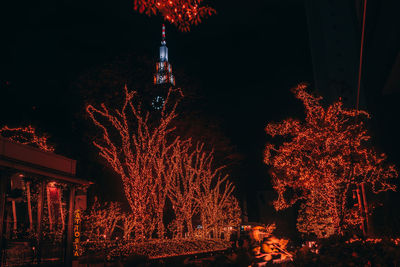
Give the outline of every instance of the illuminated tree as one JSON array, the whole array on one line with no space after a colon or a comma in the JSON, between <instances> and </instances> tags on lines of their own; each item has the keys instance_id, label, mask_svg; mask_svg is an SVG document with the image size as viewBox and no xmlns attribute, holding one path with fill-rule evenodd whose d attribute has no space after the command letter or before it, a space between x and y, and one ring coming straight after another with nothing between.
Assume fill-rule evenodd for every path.
<instances>
[{"instance_id":1,"label":"illuminated tree","mask_svg":"<svg viewBox=\"0 0 400 267\"><path fill-rule=\"evenodd\" d=\"M113 234L115 229L122 218L120 206L117 202L113 202L105 203L102 207L97 199L89 211L85 219L86 229L86 233L90 241L95 241L110 240Z\"/></svg>"},{"instance_id":2,"label":"illuminated tree","mask_svg":"<svg viewBox=\"0 0 400 267\"><path fill-rule=\"evenodd\" d=\"M150 117L154 118L159 111L154 109L151 104L156 96L161 96L165 99L168 91L154 86L148 74L153 72L154 62L146 56L129 53L113 59L101 65L93 67L79 77L72 85L71 90L76 93L75 97L83 101L79 104L86 107L89 103L97 107L99 95L103 96L101 100L108 107L116 107L121 105L125 93L122 89L125 82L128 88L134 88L137 93L134 100L141 103L141 109L150 111ZM176 111L179 117L172 122L175 129L171 134L175 136L180 136L180 140L192 139L193 144L200 142L205 144L204 150L214 150L216 165L224 165L228 163L227 172L234 173L238 171L240 156L221 127L221 119L210 115L208 106L199 84L183 70L175 69L175 73L179 78L179 84L185 97L180 101ZM93 142L93 137L98 135L98 128L93 127L87 130L82 137L82 142L89 143ZM84 125L89 117L87 113L79 111L75 115L76 123ZM91 149L89 154L92 168L99 163L99 157ZM105 174L99 170L92 170L96 172L99 180Z\"/></svg>"},{"instance_id":3,"label":"illuminated tree","mask_svg":"<svg viewBox=\"0 0 400 267\"><path fill-rule=\"evenodd\" d=\"M199 185L197 189L197 195L196 199L198 203L203 232L203 237L208 237L211 231L212 231L214 238L219 238L221 233L223 232L223 228L229 226L237 226L240 222L240 211L238 203L232 194L234 186L228 179L228 175L223 175L222 172L224 166L217 168L213 168L213 153L199 152L200 159L199 178ZM238 224L230 224L233 222Z\"/></svg>"},{"instance_id":4,"label":"illuminated tree","mask_svg":"<svg viewBox=\"0 0 400 267\"><path fill-rule=\"evenodd\" d=\"M149 16L159 14L161 14L163 18L178 27L182 31L190 31L190 27L193 25L196 25L200 23L202 18L209 16L217 12L213 8L206 6L202 5L203 0L134 0L134 9Z\"/></svg>"},{"instance_id":5,"label":"illuminated tree","mask_svg":"<svg viewBox=\"0 0 400 267\"><path fill-rule=\"evenodd\" d=\"M323 194L327 193L324 182L320 184L318 186L317 184L315 190L310 191L310 196L306 202L301 204L300 209L298 214L297 227L298 230L303 233L314 233L317 237L322 238L328 237L335 234L335 224L333 220L335 217L334 209L321 200L324 199ZM356 213L352 213L353 218L362 218Z\"/></svg>"},{"instance_id":6,"label":"illuminated tree","mask_svg":"<svg viewBox=\"0 0 400 267\"><path fill-rule=\"evenodd\" d=\"M50 152L54 152L54 147L47 143L48 136L39 136L37 133L35 128L29 125L29 126L25 127L11 128L7 126L3 126L0 130L0 135L13 141L16 142L27 145L31 145L40 149L44 151Z\"/></svg>"},{"instance_id":7,"label":"illuminated tree","mask_svg":"<svg viewBox=\"0 0 400 267\"><path fill-rule=\"evenodd\" d=\"M298 221L298 230L302 232L313 233L320 237L326 237L332 234L342 234L346 227L359 224L361 221L356 211L348 202L349 194L356 185L363 183L369 184L374 193L390 190L395 190L395 186L389 183L388 179L397 177L397 172L394 165L387 164L385 154L379 153L367 143L370 139L364 121L370 116L367 112L343 108L341 100L325 108L320 103L321 97L316 97L306 92L306 85L301 84L292 90L296 97L302 101L305 107L306 117L304 122L292 119L287 119L280 123L271 123L266 126L266 132L273 137L282 136L284 141L279 145L267 144L264 157L265 163L271 166L271 173L273 185L278 194L278 198L274 203L275 208L279 210L289 207L300 200L302 204Z\"/></svg>"},{"instance_id":8,"label":"illuminated tree","mask_svg":"<svg viewBox=\"0 0 400 267\"><path fill-rule=\"evenodd\" d=\"M176 218L172 225L175 229L177 237L183 237L184 225L186 225L189 236L193 236L193 227L192 222L193 218L196 214L200 215L204 237L208 237L211 230L213 231L215 237L220 237L221 232L228 233L227 228L232 227L237 227L240 223L240 210L238 202L232 194L234 188L233 184L227 180L228 176L221 176L220 174L223 167L215 169L213 166L213 152L209 153L204 150L204 144L199 143L195 146L193 146L190 139L189 140L177 142L171 160L176 171L170 183L168 196L172 203Z\"/></svg>"},{"instance_id":9,"label":"illuminated tree","mask_svg":"<svg viewBox=\"0 0 400 267\"><path fill-rule=\"evenodd\" d=\"M237 199L232 195L228 198L227 204L223 207L223 208L221 212L220 228L225 234L225 238L229 240L229 235L231 232L231 230L239 226L241 222L241 211L239 203Z\"/></svg>"},{"instance_id":10,"label":"illuminated tree","mask_svg":"<svg viewBox=\"0 0 400 267\"><path fill-rule=\"evenodd\" d=\"M122 180L126 197L131 208L133 221L129 222L134 230L135 239L142 239L151 237L155 229L159 238L163 238L165 233L163 218L166 200L168 196L172 204L175 215L173 227L178 237L182 237L185 224L189 235L193 234L192 220L195 215L200 213L207 232L213 227L215 233L220 232L223 227L238 221L240 214L236 199L232 196L233 184L228 181L227 176L221 176L221 168L214 169L213 164L213 153L204 152L204 144L198 143L195 147L190 139L181 140L179 136L172 134L173 128L170 123L176 116L176 107L182 96L180 90L170 89L160 113L152 113L152 120L148 111L144 116L135 97L136 92L131 92L125 87L125 100L122 106L112 112L103 103L100 110L90 105L86 108L91 119L102 131L101 141L95 141L94 145L98 148L102 157L107 161Z\"/></svg>"},{"instance_id":11,"label":"illuminated tree","mask_svg":"<svg viewBox=\"0 0 400 267\"><path fill-rule=\"evenodd\" d=\"M167 192L167 186L172 175L172 170L168 164L169 159L172 149L179 139L178 137L168 140L168 135L174 129L169 125L176 116L175 110L181 96L180 90L170 90L160 114L160 119L149 122L149 111L144 116L134 99L136 92L129 92L125 85L125 99L123 105L112 112L103 103L100 110L91 105L87 106L87 112L94 123L101 129L103 134L101 142L92 142L99 150L101 155L121 178L123 183L125 194L132 211L135 225L135 239L141 239L151 236L156 227L160 238L164 238L163 214ZM170 99L175 92L178 99L171 106Z\"/></svg>"},{"instance_id":12,"label":"illuminated tree","mask_svg":"<svg viewBox=\"0 0 400 267\"><path fill-rule=\"evenodd\" d=\"M168 196L172 204L175 215L175 219L172 224L175 228L174 230L177 237L183 237L184 224L185 222L189 235L193 234L192 217L198 212L198 204L196 201L196 188L197 190L199 180L198 175L198 171L200 158L196 157L200 152L203 146L197 146L197 149L191 152L192 146L190 139L185 141L178 141L175 147L171 158L171 162L174 167L174 173L168 187Z\"/></svg>"},{"instance_id":13,"label":"illuminated tree","mask_svg":"<svg viewBox=\"0 0 400 267\"><path fill-rule=\"evenodd\" d=\"M122 213L121 216L121 220L120 225L118 225L119 228L123 230L123 239L126 240L130 240L134 229L136 227L136 223L133 217L133 214L131 213Z\"/></svg>"}]
</instances>

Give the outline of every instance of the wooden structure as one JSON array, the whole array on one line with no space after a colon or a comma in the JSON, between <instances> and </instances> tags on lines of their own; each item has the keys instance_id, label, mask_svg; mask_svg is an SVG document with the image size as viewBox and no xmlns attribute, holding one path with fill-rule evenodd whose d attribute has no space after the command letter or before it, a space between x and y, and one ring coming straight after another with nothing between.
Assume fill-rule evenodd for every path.
<instances>
[{"instance_id":1,"label":"wooden structure","mask_svg":"<svg viewBox=\"0 0 400 267\"><path fill-rule=\"evenodd\" d=\"M85 199L86 189L92 182L76 178L76 161L53 153L46 152L30 146L16 143L4 138L0 137L0 238L1 266L36 264L40 264L50 260L58 264L63 263L69 267L72 261L73 225L75 206L78 200ZM85 209L84 205L79 209ZM55 252L50 255L50 251Z\"/></svg>"}]
</instances>

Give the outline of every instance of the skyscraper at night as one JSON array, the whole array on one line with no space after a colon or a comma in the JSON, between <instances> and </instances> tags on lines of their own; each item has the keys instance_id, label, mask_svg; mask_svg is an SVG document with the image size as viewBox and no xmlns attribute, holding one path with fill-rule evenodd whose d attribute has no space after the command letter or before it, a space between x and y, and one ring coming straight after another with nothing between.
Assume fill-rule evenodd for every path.
<instances>
[{"instance_id":1,"label":"skyscraper at night","mask_svg":"<svg viewBox=\"0 0 400 267\"><path fill-rule=\"evenodd\" d=\"M159 48L159 57L156 63L156 70L154 76L154 97L151 103L152 107L157 110L161 110L164 105L166 93L171 86L175 86L175 78L172 72L172 67L168 60L168 48L166 44L165 25L163 23L162 28L162 36L161 45Z\"/></svg>"},{"instance_id":2,"label":"skyscraper at night","mask_svg":"<svg viewBox=\"0 0 400 267\"><path fill-rule=\"evenodd\" d=\"M171 65L168 61L168 47L166 46L165 25L163 25L162 28L162 38L161 45L159 49L159 60L156 64L156 71L154 75L154 84L165 84L174 86L175 84L175 79L173 74L172 73L172 69Z\"/></svg>"}]
</instances>

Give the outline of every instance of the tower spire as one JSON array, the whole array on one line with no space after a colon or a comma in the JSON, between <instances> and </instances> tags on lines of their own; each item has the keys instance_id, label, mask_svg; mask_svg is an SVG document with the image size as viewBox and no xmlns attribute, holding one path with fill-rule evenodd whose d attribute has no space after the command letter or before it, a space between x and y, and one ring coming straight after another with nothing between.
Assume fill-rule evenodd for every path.
<instances>
[{"instance_id":1,"label":"tower spire","mask_svg":"<svg viewBox=\"0 0 400 267\"><path fill-rule=\"evenodd\" d=\"M172 69L171 65L168 61L168 49L166 45L165 25L163 23L162 28L161 45L159 49L159 60L156 64L156 72L154 76L154 84L168 84L175 85L175 81L174 77L172 73Z\"/></svg>"},{"instance_id":2,"label":"tower spire","mask_svg":"<svg viewBox=\"0 0 400 267\"><path fill-rule=\"evenodd\" d=\"M163 24L162 27L162 39L161 43L162 45L166 45L166 41L165 28L165 24Z\"/></svg>"}]
</instances>

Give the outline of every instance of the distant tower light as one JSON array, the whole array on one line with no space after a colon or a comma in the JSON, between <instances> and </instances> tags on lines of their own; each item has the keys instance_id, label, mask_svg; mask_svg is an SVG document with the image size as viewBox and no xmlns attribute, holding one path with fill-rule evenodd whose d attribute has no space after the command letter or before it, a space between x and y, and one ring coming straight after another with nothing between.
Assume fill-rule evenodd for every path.
<instances>
[{"instance_id":1,"label":"distant tower light","mask_svg":"<svg viewBox=\"0 0 400 267\"><path fill-rule=\"evenodd\" d=\"M170 84L174 86L175 86L175 79L172 72L172 68L170 63L168 61L168 49L166 45L165 25L163 23L162 30L162 36L161 45L159 49L159 60L156 64L156 72L154 75L154 84Z\"/></svg>"}]
</instances>

